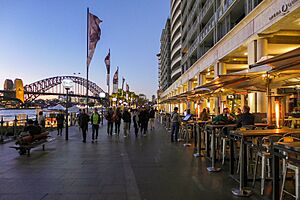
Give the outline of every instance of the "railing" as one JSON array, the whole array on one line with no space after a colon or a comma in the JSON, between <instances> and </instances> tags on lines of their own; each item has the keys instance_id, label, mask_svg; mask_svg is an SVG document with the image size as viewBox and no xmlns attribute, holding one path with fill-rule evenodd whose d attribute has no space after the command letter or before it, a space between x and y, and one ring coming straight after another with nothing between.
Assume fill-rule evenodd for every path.
<instances>
[{"instance_id":1,"label":"railing","mask_svg":"<svg viewBox=\"0 0 300 200\"><path fill-rule=\"evenodd\" d=\"M200 34L199 35L199 39L201 43L202 41L214 27L215 25L215 16L214 14L202 30Z\"/></svg>"},{"instance_id":2,"label":"railing","mask_svg":"<svg viewBox=\"0 0 300 200\"><path fill-rule=\"evenodd\" d=\"M220 20L220 19L227 11L236 0L228 0L227 3L222 6L220 6L217 10L217 19Z\"/></svg>"},{"instance_id":3,"label":"railing","mask_svg":"<svg viewBox=\"0 0 300 200\"><path fill-rule=\"evenodd\" d=\"M189 40L197 29L198 27L198 22L199 24L198 18L197 18L191 27L191 28L188 33L187 38Z\"/></svg>"},{"instance_id":4,"label":"railing","mask_svg":"<svg viewBox=\"0 0 300 200\"><path fill-rule=\"evenodd\" d=\"M182 57L181 64L182 65L187 61L188 57L188 53L187 53Z\"/></svg>"},{"instance_id":5,"label":"railing","mask_svg":"<svg viewBox=\"0 0 300 200\"><path fill-rule=\"evenodd\" d=\"M193 6L191 12L189 13L188 20L187 21L189 25L194 17L195 13L198 8L199 4L196 2L198 1L196 1Z\"/></svg>"},{"instance_id":6,"label":"railing","mask_svg":"<svg viewBox=\"0 0 300 200\"><path fill-rule=\"evenodd\" d=\"M199 43L199 37L197 36L196 38L189 49L189 52L188 53L190 57L192 54L196 49Z\"/></svg>"}]
</instances>

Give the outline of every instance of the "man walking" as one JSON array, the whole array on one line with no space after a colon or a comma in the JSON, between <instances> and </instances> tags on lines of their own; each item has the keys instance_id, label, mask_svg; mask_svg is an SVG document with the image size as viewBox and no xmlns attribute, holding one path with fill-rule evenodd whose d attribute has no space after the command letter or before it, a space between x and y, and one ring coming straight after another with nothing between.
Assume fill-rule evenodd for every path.
<instances>
[{"instance_id":1,"label":"man walking","mask_svg":"<svg viewBox=\"0 0 300 200\"><path fill-rule=\"evenodd\" d=\"M65 121L64 117L65 118L63 114L62 115L62 111L61 110L57 116L56 115L57 129L58 133L56 134L62 136L62 131L64 124L64 119Z\"/></svg>"},{"instance_id":2,"label":"man walking","mask_svg":"<svg viewBox=\"0 0 300 200\"><path fill-rule=\"evenodd\" d=\"M154 128L154 122L155 116L155 112L153 108L151 108L149 114L150 128L150 130L153 130Z\"/></svg>"},{"instance_id":3,"label":"man walking","mask_svg":"<svg viewBox=\"0 0 300 200\"><path fill-rule=\"evenodd\" d=\"M97 107L96 109L95 107L94 112L91 116L92 130L92 143L97 142L98 134L99 127L100 121L100 116L97 110ZM95 134L96 132L96 136Z\"/></svg>"},{"instance_id":4,"label":"man walking","mask_svg":"<svg viewBox=\"0 0 300 200\"><path fill-rule=\"evenodd\" d=\"M83 143L86 143L86 135L88 127L89 117L89 115L87 114L85 109L81 110L83 111L81 115L80 116L80 126L82 131L83 139Z\"/></svg>"},{"instance_id":5,"label":"man walking","mask_svg":"<svg viewBox=\"0 0 300 200\"><path fill-rule=\"evenodd\" d=\"M141 112L140 113L139 118L141 125L141 133L144 135L142 136L146 136L147 129L149 117L149 112L145 109L147 108L143 107Z\"/></svg>"},{"instance_id":6,"label":"man walking","mask_svg":"<svg viewBox=\"0 0 300 200\"><path fill-rule=\"evenodd\" d=\"M109 108L105 117L107 121L107 134L111 136L112 136L113 128L113 122L114 124L113 117L113 109L111 108Z\"/></svg>"},{"instance_id":7,"label":"man walking","mask_svg":"<svg viewBox=\"0 0 300 200\"><path fill-rule=\"evenodd\" d=\"M129 130L129 126L131 119L131 115L126 107L125 109L124 107L123 115L122 113L122 118L124 122L124 137L126 138L128 135Z\"/></svg>"},{"instance_id":8,"label":"man walking","mask_svg":"<svg viewBox=\"0 0 300 200\"><path fill-rule=\"evenodd\" d=\"M178 112L178 107L176 107L175 106L174 111L171 115L171 121L172 125L171 130L171 142L177 142L178 140L179 125L181 120L179 115Z\"/></svg>"}]
</instances>

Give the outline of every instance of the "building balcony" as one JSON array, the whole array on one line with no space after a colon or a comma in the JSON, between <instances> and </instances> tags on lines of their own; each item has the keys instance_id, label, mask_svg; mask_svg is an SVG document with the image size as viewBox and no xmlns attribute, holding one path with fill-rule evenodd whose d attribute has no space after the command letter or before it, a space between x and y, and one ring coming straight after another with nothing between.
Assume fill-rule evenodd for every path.
<instances>
[{"instance_id":1,"label":"building balcony","mask_svg":"<svg viewBox=\"0 0 300 200\"><path fill-rule=\"evenodd\" d=\"M198 19L198 17L192 25L189 31L188 30L187 39L188 41L194 34L198 27L199 22Z\"/></svg>"},{"instance_id":2,"label":"building balcony","mask_svg":"<svg viewBox=\"0 0 300 200\"><path fill-rule=\"evenodd\" d=\"M205 17L208 12L208 11L211 7L213 5L213 1L209 0L210 1L207 1L201 10L201 14L199 16L199 22L201 22L204 17Z\"/></svg>"},{"instance_id":3,"label":"building balcony","mask_svg":"<svg viewBox=\"0 0 300 200\"><path fill-rule=\"evenodd\" d=\"M181 1L176 1L176 3L175 3L173 8L172 6L172 10L171 17L173 17L175 13L175 12L179 5L180 5Z\"/></svg>"},{"instance_id":4,"label":"building balcony","mask_svg":"<svg viewBox=\"0 0 300 200\"><path fill-rule=\"evenodd\" d=\"M188 56L191 56L197 48L199 43L199 37L196 37L196 38L189 49Z\"/></svg>"},{"instance_id":5,"label":"building balcony","mask_svg":"<svg viewBox=\"0 0 300 200\"><path fill-rule=\"evenodd\" d=\"M198 1L196 1L193 6L191 12L188 14L188 18L187 22L189 25L192 21L192 19L193 19L197 9L198 9L199 5L197 2Z\"/></svg>"},{"instance_id":6,"label":"building balcony","mask_svg":"<svg viewBox=\"0 0 300 200\"><path fill-rule=\"evenodd\" d=\"M187 62L188 57L188 53L187 53L182 57L181 61L181 65L182 65Z\"/></svg>"},{"instance_id":7,"label":"building balcony","mask_svg":"<svg viewBox=\"0 0 300 200\"><path fill-rule=\"evenodd\" d=\"M199 42L201 43L210 32L215 26L216 20L215 21L215 16L214 14L202 30L200 34L199 35Z\"/></svg>"},{"instance_id":8,"label":"building balcony","mask_svg":"<svg viewBox=\"0 0 300 200\"><path fill-rule=\"evenodd\" d=\"M220 6L217 10L217 19L220 20L228 10L237 0L228 0L226 4Z\"/></svg>"},{"instance_id":9,"label":"building balcony","mask_svg":"<svg viewBox=\"0 0 300 200\"><path fill-rule=\"evenodd\" d=\"M171 80L172 79L176 76L181 74L181 68L180 67L175 70L172 70L171 76Z\"/></svg>"}]
</instances>

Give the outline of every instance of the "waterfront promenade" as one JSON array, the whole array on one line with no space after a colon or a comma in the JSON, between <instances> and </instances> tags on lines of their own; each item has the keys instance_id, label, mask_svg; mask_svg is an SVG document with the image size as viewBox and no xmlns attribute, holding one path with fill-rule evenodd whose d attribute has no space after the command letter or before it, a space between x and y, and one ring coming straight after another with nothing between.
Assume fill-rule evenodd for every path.
<instances>
[{"instance_id":1,"label":"waterfront promenade","mask_svg":"<svg viewBox=\"0 0 300 200\"><path fill-rule=\"evenodd\" d=\"M169 134L158 122L154 131L149 131L148 136L136 138L132 132L129 138L123 139L121 130L120 140L116 136L108 137L106 133L106 125L100 128L100 141L91 144L91 130L90 128L88 142L83 144L77 127L70 127L70 137L67 143L63 137L57 137L56 132L50 133L57 138L53 143L48 144L44 153L41 148L33 149L31 157L21 156L13 149L8 148L12 143L0 145L0 200L12 200L16 199L29 200L69 199L98 200L121 200L125 199L130 200L172 200L207 199L216 200L239 199L231 196L231 188L236 187L237 183L228 175L227 171L213 174L209 174L205 168L208 164L205 158L193 158L192 149L186 149L180 144L170 144ZM250 199L259 199L257 195L252 195Z\"/></svg>"}]
</instances>

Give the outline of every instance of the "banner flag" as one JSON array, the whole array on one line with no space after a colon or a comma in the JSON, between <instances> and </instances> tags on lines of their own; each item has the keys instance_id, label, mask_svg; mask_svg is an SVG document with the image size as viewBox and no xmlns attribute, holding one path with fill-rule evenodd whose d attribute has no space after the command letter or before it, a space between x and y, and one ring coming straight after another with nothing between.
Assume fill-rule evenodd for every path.
<instances>
[{"instance_id":1,"label":"banner flag","mask_svg":"<svg viewBox=\"0 0 300 200\"><path fill-rule=\"evenodd\" d=\"M119 67L117 67L117 69L113 77L113 93L117 93L118 91L118 73Z\"/></svg>"}]
</instances>

